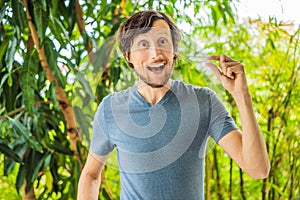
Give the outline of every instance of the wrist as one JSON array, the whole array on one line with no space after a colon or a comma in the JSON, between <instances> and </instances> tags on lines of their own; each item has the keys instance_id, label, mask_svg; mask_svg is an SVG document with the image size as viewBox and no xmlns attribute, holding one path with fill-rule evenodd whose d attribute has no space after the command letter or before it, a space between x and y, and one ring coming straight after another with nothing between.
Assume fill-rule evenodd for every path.
<instances>
[{"instance_id":1,"label":"wrist","mask_svg":"<svg viewBox=\"0 0 300 200\"><path fill-rule=\"evenodd\" d=\"M232 95L234 99L237 104L244 103L252 103L252 99L251 95L248 90L247 91L233 94Z\"/></svg>"}]
</instances>

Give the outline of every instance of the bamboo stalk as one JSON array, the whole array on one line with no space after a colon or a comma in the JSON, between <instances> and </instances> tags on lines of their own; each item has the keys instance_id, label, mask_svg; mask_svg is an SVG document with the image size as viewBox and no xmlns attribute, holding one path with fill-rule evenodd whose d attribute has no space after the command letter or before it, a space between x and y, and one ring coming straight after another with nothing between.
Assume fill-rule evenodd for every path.
<instances>
[{"instance_id":1,"label":"bamboo stalk","mask_svg":"<svg viewBox=\"0 0 300 200\"><path fill-rule=\"evenodd\" d=\"M241 168L239 169L240 175L240 192L243 200L246 200L244 189L244 185L243 172Z\"/></svg>"},{"instance_id":2,"label":"bamboo stalk","mask_svg":"<svg viewBox=\"0 0 300 200\"><path fill-rule=\"evenodd\" d=\"M217 189L218 187L217 193L218 199L224 199L223 196L222 191L222 187L220 173L219 171L218 160L216 147L213 151L214 164L216 173L216 179Z\"/></svg>"},{"instance_id":3,"label":"bamboo stalk","mask_svg":"<svg viewBox=\"0 0 300 200\"><path fill-rule=\"evenodd\" d=\"M205 199L207 200L211 200L211 184L210 186L211 173L212 169L210 160L209 156L206 156L205 159L205 184L206 182L205 187Z\"/></svg>"},{"instance_id":4,"label":"bamboo stalk","mask_svg":"<svg viewBox=\"0 0 300 200\"><path fill-rule=\"evenodd\" d=\"M230 172L229 183L229 199L232 200L232 182L233 178L232 180L233 170L233 161L230 157L230 169L229 174Z\"/></svg>"}]
</instances>

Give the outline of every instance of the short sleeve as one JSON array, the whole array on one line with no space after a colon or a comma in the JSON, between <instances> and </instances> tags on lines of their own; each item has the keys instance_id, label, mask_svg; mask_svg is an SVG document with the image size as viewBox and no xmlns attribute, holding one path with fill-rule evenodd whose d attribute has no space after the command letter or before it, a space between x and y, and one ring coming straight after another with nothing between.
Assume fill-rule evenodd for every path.
<instances>
[{"instance_id":1,"label":"short sleeve","mask_svg":"<svg viewBox=\"0 0 300 200\"><path fill-rule=\"evenodd\" d=\"M93 132L92 139L90 147L90 150L96 154L101 156L106 155L109 153L114 149L115 145L111 143L110 139L109 138L108 132L106 124L105 115L104 103L102 100L102 102L99 106L95 115L93 123Z\"/></svg>"},{"instance_id":2,"label":"short sleeve","mask_svg":"<svg viewBox=\"0 0 300 200\"><path fill-rule=\"evenodd\" d=\"M224 136L231 131L237 129L237 126L236 126L234 121L230 115L229 114L221 100L219 98L214 91L210 90L210 105L209 109L210 117L209 130L208 128L209 134L217 143L223 136Z\"/></svg>"}]
</instances>

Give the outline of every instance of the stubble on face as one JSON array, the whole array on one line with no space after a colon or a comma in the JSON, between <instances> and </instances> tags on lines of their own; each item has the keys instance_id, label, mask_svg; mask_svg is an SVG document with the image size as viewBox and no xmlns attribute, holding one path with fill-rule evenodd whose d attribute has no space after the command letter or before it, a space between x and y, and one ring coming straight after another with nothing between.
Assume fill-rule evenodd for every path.
<instances>
[{"instance_id":1,"label":"stubble on face","mask_svg":"<svg viewBox=\"0 0 300 200\"><path fill-rule=\"evenodd\" d=\"M165 70L161 76L159 77L159 81L155 80L148 75L146 71L145 73L145 70L148 70L143 67L135 67L134 69L136 73L140 80L141 81L145 83L147 85L153 88L161 88L165 86L169 81L173 73L173 66L171 67L164 66Z\"/></svg>"}]
</instances>

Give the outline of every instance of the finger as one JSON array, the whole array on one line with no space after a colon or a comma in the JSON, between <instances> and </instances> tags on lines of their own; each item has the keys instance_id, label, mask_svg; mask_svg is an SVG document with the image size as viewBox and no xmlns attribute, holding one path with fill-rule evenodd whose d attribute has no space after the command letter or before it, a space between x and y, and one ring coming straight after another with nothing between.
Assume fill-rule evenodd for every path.
<instances>
[{"instance_id":1,"label":"finger","mask_svg":"<svg viewBox=\"0 0 300 200\"><path fill-rule=\"evenodd\" d=\"M211 68L217 76L218 80L221 82L222 73L216 65L212 63L208 62L207 61L206 66L207 66Z\"/></svg>"},{"instance_id":2,"label":"finger","mask_svg":"<svg viewBox=\"0 0 300 200\"><path fill-rule=\"evenodd\" d=\"M221 55L213 55L208 57L208 60L213 60L221 62L225 62L236 61L231 58L223 54Z\"/></svg>"},{"instance_id":3,"label":"finger","mask_svg":"<svg viewBox=\"0 0 300 200\"><path fill-rule=\"evenodd\" d=\"M209 60L221 61L220 60L220 56L218 55L211 55L213 56L209 56L208 59Z\"/></svg>"},{"instance_id":4,"label":"finger","mask_svg":"<svg viewBox=\"0 0 300 200\"><path fill-rule=\"evenodd\" d=\"M229 78L233 79L237 76L236 75L243 73L243 65L239 63L236 65L234 65L227 68L227 72L226 76L231 77Z\"/></svg>"},{"instance_id":5,"label":"finger","mask_svg":"<svg viewBox=\"0 0 300 200\"><path fill-rule=\"evenodd\" d=\"M220 55L220 66L224 75L228 74L227 73L227 68L225 64L225 59L226 59L225 55Z\"/></svg>"},{"instance_id":6,"label":"finger","mask_svg":"<svg viewBox=\"0 0 300 200\"><path fill-rule=\"evenodd\" d=\"M227 62L236 61L231 58L223 54L221 56L222 61Z\"/></svg>"},{"instance_id":7,"label":"finger","mask_svg":"<svg viewBox=\"0 0 300 200\"><path fill-rule=\"evenodd\" d=\"M225 74L226 76L232 79L236 79L235 78L234 68L235 66L231 67L230 66L227 70L227 74Z\"/></svg>"},{"instance_id":8,"label":"finger","mask_svg":"<svg viewBox=\"0 0 300 200\"><path fill-rule=\"evenodd\" d=\"M233 62L225 62L222 64L226 67L229 67L237 65L241 64L240 63L236 61L231 61Z\"/></svg>"}]
</instances>

